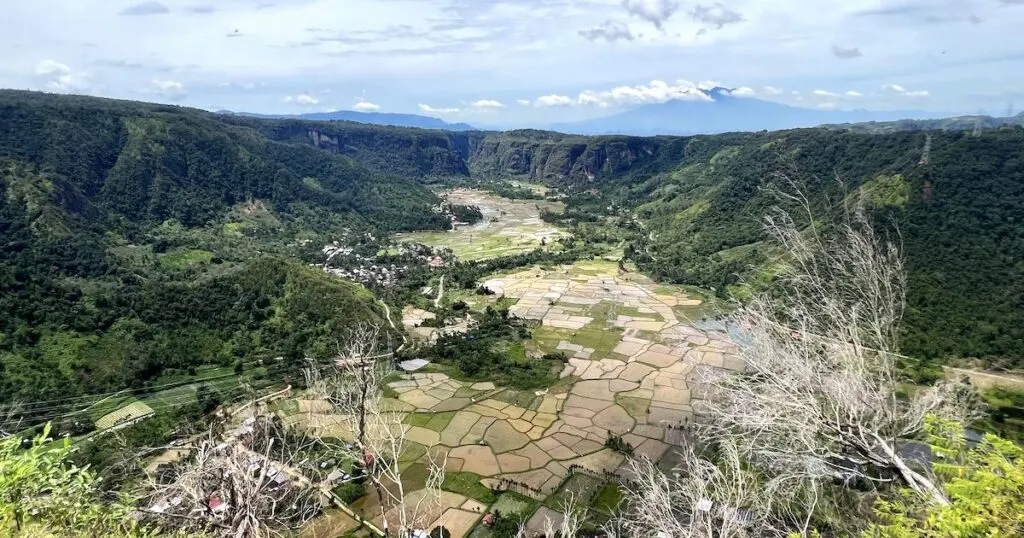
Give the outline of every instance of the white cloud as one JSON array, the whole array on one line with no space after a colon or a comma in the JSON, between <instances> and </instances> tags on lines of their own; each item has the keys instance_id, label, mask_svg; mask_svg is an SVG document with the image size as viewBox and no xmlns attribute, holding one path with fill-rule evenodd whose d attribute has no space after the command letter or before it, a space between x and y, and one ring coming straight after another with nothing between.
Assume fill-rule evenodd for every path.
<instances>
[{"instance_id":1,"label":"white cloud","mask_svg":"<svg viewBox=\"0 0 1024 538\"><path fill-rule=\"evenodd\" d=\"M764 94L771 95L780 95L783 93L783 89L772 86L764 86L762 89Z\"/></svg>"},{"instance_id":2,"label":"white cloud","mask_svg":"<svg viewBox=\"0 0 1024 538\"><path fill-rule=\"evenodd\" d=\"M573 99L567 96L553 94L551 95L541 96L535 100L534 105L538 107L559 107L570 106L574 103Z\"/></svg>"},{"instance_id":3,"label":"white cloud","mask_svg":"<svg viewBox=\"0 0 1024 538\"><path fill-rule=\"evenodd\" d=\"M859 98L863 96L864 95L860 92L854 90L850 90L845 93L845 96L852 98Z\"/></svg>"},{"instance_id":4,"label":"white cloud","mask_svg":"<svg viewBox=\"0 0 1024 538\"><path fill-rule=\"evenodd\" d=\"M378 105L368 101L363 100L359 100L353 107L355 110L363 112L371 112L378 111L381 107Z\"/></svg>"},{"instance_id":5,"label":"white cloud","mask_svg":"<svg viewBox=\"0 0 1024 538\"><path fill-rule=\"evenodd\" d=\"M444 115L457 113L461 110L458 108L436 108L429 105L420 103L418 106L421 111L428 114Z\"/></svg>"},{"instance_id":6,"label":"white cloud","mask_svg":"<svg viewBox=\"0 0 1024 538\"><path fill-rule=\"evenodd\" d=\"M478 100L470 103L471 108L486 109L492 109L505 108L504 104L497 100L484 99L482 100Z\"/></svg>"},{"instance_id":7,"label":"white cloud","mask_svg":"<svg viewBox=\"0 0 1024 538\"><path fill-rule=\"evenodd\" d=\"M709 6L705 6L698 4L690 13L691 18L699 22L715 27L715 29L721 29L727 25L745 21L745 19L742 14L732 10L717 1L714 5Z\"/></svg>"},{"instance_id":8,"label":"white cloud","mask_svg":"<svg viewBox=\"0 0 1024 538\"><path fill-rule=\"evenodd\" d=\"M88 90L90 86L87 76L73 71L68 65L62 63L51 59L47 59L39 63L35 69L35 75L43 81L48 89L61 92L83 91Z\"/></svg>"},{"instance_id":9,"label":"white cloud","mask_svg":"<svg viewBox=\"0 0 1024 538\"><path fill-rule=\"evenodd\" d=\"M303 93L293 96L288 96L284 98L285 102L307 107L319 104L319 99L312 95Z\"/></svg>"},{"instance_id":10,"label":"white cloud","mask_svg":"<svg viewBox=\"0 0 1024 538\"><path fill-rule=\"evenodd\" d=\"M678 100L709 101L713 100L696 84L685 80L679 80L672 84L659 80L654 80L645 85L627 86L619 86L607 91L599 92L584 92L588 101L597 98L608 103L623 105L630 105L652 103L661 103Z\"/></svg>"},{"instance_id":11,"label":"white cloud","mask_svg":"<svg viewBox=\"0 0 1024 538\"><path fill-rule=\"evenodd\" d=\"M928 97L931 93L926 90L908 90L903 86L894 84L883 85L882 89L888 92L907 97Z\"/></svg>"},{"instance_id":12,"label":"white cloud","mask_svg":"<svg viewBox=\"0 0 1024 538\"><path fill-rule=\"evenodd\" d=\"M822 97L838 97L839 95L837 93L825 90L816 89L813 92L814 95Z\"/></svg>"},{"instance_id":13,"label":"white cloud","mask_svg":"<svg viewBox=\"0 0 1024 538\"><path fill-rule=\"evenodd\" d=\"M658 30L662 29L663 25L679 8L678 2L671 0L622 0L622 5L630 15L652 23Z\"/></svg>"},{"instance_id":14,"label":"white cloud","mask_svg":"<svg viewBox=\"0 0 1024 538\"><path fill-rule=\"evenodd\" d=\"M730 95L740 97L751 97L755 95L755 91L749 87L740 87L732 89L729 93Z\"/></svg>"},{"instance_id":15,"label":"white cloud","mask_svg":"<svg viewBox=\"0 0 1024 538\"><path fill-rule=\"evenodd\" d=\"M827 110L834 110L838 107L835 103L831 102L825 102L827 103L822 103L818 105L819 110L820 109Z\"/></svg>"},{"instance_id":16,"label":"white cloud","mask_svg":"<svg viewBox=\"0 0 1024 538\"><path fill-rule=\"evenodd\" d=\"M518 99L517 102L520 105L527 106L531 104L531 101L526 99Z\"/></svg>"},{"instance_id":17,"label":"white cloud","mask_svg":"<svg viewBox=\"0 0 1024 538\"><path fill-rule=\"evenodd\" d=\"M595 105L603 108L609 106L608 102L598 95L593 92L586 91L580 93L577 98L577 103L580 105Z\"/></svg>"},{"instance_id":18,"label":"white cloud","mask_svg":"<svg viewBox=\"0 0 1024 538\"><path fill-rule=\"evenodd\" d=\"M704 80L706 81L701 81L696 84L696 87L703 90L709 90L718 87L722 87L723 85L722 83L712 80Z\"/></svg>"},{"instance_id":19,"label":"white cloud","mask_svg":"<svg viewBox=\"0 0 1024 538\"><path fill-rule=\"evenodd\" d=\"M167 99L175 101L182 99L186 96L185 86L180 82L172 80L152 79L151 84L158 94Z\"/></svg>"},{"instance_id":20,"label":"white cloud","mask_svg":"<svg viewBox=\"0 0 1024 538\"><path fill-rule=\"evenodd\" d=\"M595 41L599 39L603 39L609 42L614 42L621 39L632 42L635 38L631 32L627 24L619 21L608 20L598 26L578 31L579 35L591 41Z\"/></svg>"},{"instance_id":21,"label":"white cloud","mask_svg":"<svg viewBox=\"0 0 1024 538\"><path fill-rule=\"evenodd\" d=\"M849 59L858 58L863 56L859 48L857 47L845 48L837 45L833 45L832 50L833 55L839 58L844 59Z\"/></svg>"}]
</instances>

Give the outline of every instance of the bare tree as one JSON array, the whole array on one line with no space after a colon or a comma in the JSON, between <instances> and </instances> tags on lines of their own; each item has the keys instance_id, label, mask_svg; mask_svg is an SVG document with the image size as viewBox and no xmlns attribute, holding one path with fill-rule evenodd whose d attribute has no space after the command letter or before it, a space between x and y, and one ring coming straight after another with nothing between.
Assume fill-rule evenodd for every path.
<instances>
[{"instance_id":1,"label":"bare tree","mask_svg":"<svg viewBox=\"0 0 1024 538\"><path fill-rule=\"evenodd\" d=\"M801 231L790 214L778 209L766 218L766 227L790 261L780 275L783 292L758 295L735 314L740 352L746 368L744 375L717 374L705 380L712 386L712 395L700 411L705 417L703 433L717 439L736 439L745 458L778 472L797 472L810 482L833 478L879 481L899 480L935 503L947 504L945 495L930 478L912 468L899 453L897 442L919 433L929 412L963 416L969 412L960 386L944 382L904 394L898 369L897 338L905 304L906 279L899 248L878 236L860 204L847 212L847 218L826 237L817 224L807 200L799 194L786 197L804 211L810 226Z\"/></svg>"},{"instance_id":2,"label":"bare tree","mask_svg":"<svg viewBox=\"0 0 1024 538\"><path fill-rule=\"evenodd\" d=\"M397 527L398 535L403 538L417 529L425 529L442 514L441 491L448 454L431 450L432 456L428 462L429 475L424 489L408 493L402 479L402 457L406 449L405 438L409 426L403 423L406 414L395 409L383 397L384 378L392 372L391 353L380 350L381 332L379 327L362 324L348 334L345 344L339 345L339 355L333 366L323 369L313 365L306 369L305 374L310 393L325 399L342 419L364 464L367 478L380 501L384 528Z\"/></svg>"},{"instance_id":3,"label":"bare tree","mask_svg":"<svg viewBox=\"0 0 1024 538\"><path fill-rule=\"evenodd\" d=\"M321 512L323 500L320 490L294 466L305 451L318 441L297 431L287 429L272 417L257 417L243 427L244 431L239 437L218 442L211 438L198 443L189 459L156 476L143 513L157 521L162 528L185 532L201 532L216 536L250 538L286 536Z\"/></svg>"},{"instance_id":4,"label":"bare tree","mask_svg":"<svg viewBox=\"0 0 1024 538\"><path fill-rule=\"evenodd\" d=\"M546 517L543 526L543 532L544 536L552 538L558 537L563 538L575 538L581 529L587 518L587 508L579 502L579 497L575 492L567 490L566 495L561 504L562 517L557 522L553 522L550 517ZM524 534L525 528L521 525L519 533Z\"/></svg>"},{"instance_id":5,"label":"bare tree","mask_svg":"<svg viewBox=\"0 0 1024 538\"><path fill-rule=\"evenodd\" d=\"M720 446L715 461L702 457L690 446L679 449L680 464L670 472L664 472L646 457L630 460L627 475L629 479L624 498L626 509L604 529L612 537L655 536L678 538L719 538L784 535L783 524L776 515L776 507L792 495L790 476L763 477L745 463L737 445L727 442Z\"/></svg>"},{"instance_id":6,"label":"bare tree","mask_svg":"<svg viewBox=\"0 0 1024 538\"><path fill-rule=\"evenodd\" d=\"M339 344L338 355L333 365L326 370L313 363L304 370L307 386L311 393L325 399L340 414L354 418L353 430L357 445L362 446L365 441L369 403L380 398L384 379L392 370L391 363L392 353L380 351L381 330L378 325L360 324L349 332L344 344Z\"/></svg>"}]
</instances>

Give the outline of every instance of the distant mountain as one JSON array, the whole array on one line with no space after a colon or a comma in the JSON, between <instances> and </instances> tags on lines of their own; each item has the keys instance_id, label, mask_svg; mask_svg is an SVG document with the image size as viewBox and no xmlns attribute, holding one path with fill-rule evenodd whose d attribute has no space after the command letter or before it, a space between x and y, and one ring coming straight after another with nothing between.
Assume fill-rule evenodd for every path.
<instances>
[{"instance_id":1,"label":"distant mountain","mask_svg":"<svg viewBox=\"0 0 1024 538\"><path fill-rule=\"evenodd\" d=\"M269 119L294 119L320 121L349 121L368 124L429 129L437 129L453 131L463 131L476 130L473 126L463 123L450 123L437 118L412 114L342 111L288 115L272 115L237 112L222 110L218 114L224 114Z\"/></svg>"},{"instance_id":2,"label":"distant mountain","mask_svg":"<svg viewBox=\"0 0 1024 538\"><path fill-rule=\"evenodd\" d=\"M551 126L554 130L576 134L618 134L637 135L678 134L687 135L745 131L776 130L817 126L823 124L850 123L928 118L934 115L919 111L878 111L856 110L849 111L806 109L752 98L733 96L728 88L717 87L703 92L712 100L690 101L679 100L642 106L610 116Z\"/></svg>"}]
</instances>

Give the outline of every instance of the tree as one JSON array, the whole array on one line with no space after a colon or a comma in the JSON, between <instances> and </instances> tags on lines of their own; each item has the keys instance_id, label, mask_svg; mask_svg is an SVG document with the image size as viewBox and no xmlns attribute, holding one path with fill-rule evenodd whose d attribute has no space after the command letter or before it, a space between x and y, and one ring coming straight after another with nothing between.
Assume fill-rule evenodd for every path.
<instances>
[{"instance_id":1,"label":"tree","mask_svg":"<svg viewBox=\"0 0 1024 538\"><path fill-rule=\"evenodd\" d=\"M132 509L128 499L122 497L112 502L108 499L102 499L95 476L86 468L78 467L69 462L71 448L69 440L55 441L49 438L50 429L47 424L42 434L31 440L30 446L23 448L21 436L9 436L0 440L0 535L16 537L135 537L152 536L156 533L139 525L130 515Z\"/></svg>"},{"instance_id":2,"label":"tree","mask_svg":"<svg viewBox=\"0 0 1024 538\"><path fill-rule=\"evenodd\" d=\"M393 352L380 352L381 330L378 325L360 324L349 331L344 344L338 343L338 355L333 367L329 369L327 375L317 364L312 364L304 370L307 386L311 392L327 400L338 413L354 419L355 440L358 446L365 445L367 428L367 417L371 403L381 397L383 379L392 372L391 361Z\"/></svg>"},{"instance_id":3,"label":"tree","mask_svg":"<svg viewBox=\"0 0 1024 538\"><path fill-rule=\"evenodd\" d=\"M951 501L949 505L924 504L911 492L905 492L896 499L876 501L876 513L881 522L874 525L863 534L864 538L934 538L957 536L966 538L1000 536L1024 536L1024 512L1020 511L1024 503L1024 448L991 434L986 435L977 447L968 450L962 424L932 416L927 420L925 429L936 461L934 467L940 476L948 480L942 488Z\"/></svg>"},{"instance_id":4,"label":"tree","mask_svg":"<svg viewBox=\"0 0 1024 538\"><path fill-rule=\"evenodd\" d=\"M333 366L323 370L314 364L304 370L311 394L325 399L342 419L343 423L352 434L352 440L365 467L368 479L380 501L386 532L389 527L397 527L399 536L403 538L414 530L426 528L441 515L440 486L444 480L444 471L447 460L447 452L432 450L428 463L428 476L424 490L406 492L402 477L401 457L405 452L405 436L409 426L403 423L404 414L393 409L383 397L384 379L392 372L391 361L394 354L380 351L380 327L361 325L349 333L345 343L339 345L339 355Z\"/></svg>"},{"instance_id":5,"label":"tree","mask_svg":"<svg viewBox=\"0 0 1024 538\"><path fill-rule=\"evenodd\" d=\"M778 476L766 479L744 461L736 443L722 443L715 460L701 456L689 445L679 449L680 463L669 473L665 473L646 457L630 460L627 473L629 480L624 492L626 510L610 523L606 531L610 536L624 538L636 536L670 536L674 538L724 538L768 535L785 525L778 513L787 503L795 498L793 476Z\"/></svg>"},{"instance_id":6,"label":"tree","mask_svg":"<svg viewBox=\"0 0 1024 538\"><path fill-rule=\"evenodd\" d=\"M212 437L199 443L189 457L152 481L143 513L164 528L216 536L247 537L258 538L281 535L283 531L296 530L319 513L322 508L321 491L296 469L298 462L321 442L318 438L284 426L276 416L260 416L245 425L247 432L234 439L218 442Z\"/></svg>"},{"instance_id":7,"label":"tree","mask_svg":"<svg viewBox=\"0 0 1024 538\"><path fill-rule=\"evenodd\" d=\"M904 394L898 369L897 337L904 307L905 275L898 247L878 237L860 205L847 212L846 219L827 234L816 221L807 201L799 193L786 199L802 208L809 226L801 230L789 213L778 209L766 218L766 226L789 261L779 276L780 292L758 294L735 314L745 372L741 375L711 374L705 379L712 387L708 401L699 411L704 416L703 435L720 440L735 439L744 458L776 472L799 472L806 482L861 479L877 483L898 480L933 503L948 504L948 499L932 478L912 468L898 452L897 441L921 433L926 415L933 413L962 418L972 412L967 391L955 384L943 382Z\"/></svg>"}]
</instances>

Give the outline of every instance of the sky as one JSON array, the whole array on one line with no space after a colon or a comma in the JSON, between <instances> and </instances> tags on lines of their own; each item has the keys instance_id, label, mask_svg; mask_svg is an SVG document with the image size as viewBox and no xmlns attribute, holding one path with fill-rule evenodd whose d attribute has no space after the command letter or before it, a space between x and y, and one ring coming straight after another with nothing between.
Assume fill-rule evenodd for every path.
<instances>
[{"instance_id":1,"label":"sky","mask_svg":"<svg viewBox=\"0 0 1024 538\"><path fill-rule=\"evenodd\" d=\"M643 104L705 97L700 88L727 86L737 95L811 108L898 110L1004 115L1024 100L1024 0L409 0L11 0L0 6L4 29L0 37L0 86L180 104L207 109L279 114L344 110L415 113L481 125L527 125L598 117Z\"/></svg>"}]
</instances>

